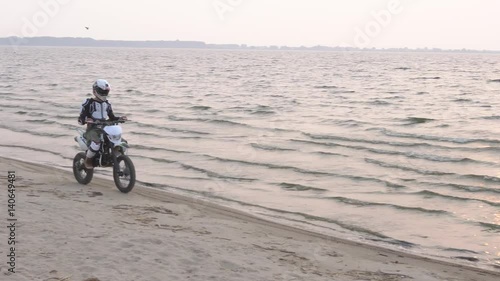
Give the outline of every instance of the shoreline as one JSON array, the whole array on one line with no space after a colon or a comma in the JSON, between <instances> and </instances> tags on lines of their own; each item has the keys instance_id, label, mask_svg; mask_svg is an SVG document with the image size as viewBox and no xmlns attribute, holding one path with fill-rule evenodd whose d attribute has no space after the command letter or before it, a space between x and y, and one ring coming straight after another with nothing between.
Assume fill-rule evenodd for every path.
<instances>
[{"instance_id":1,"label":"shoreline","mask_svg":"<svg viewBox=\"0 0 500 281\"><path fill-rule=\"evenodd\" d=\"M123 194L118 191L111 180L96 178L87 186L80 185L75 181L71 172L25 161L0 157L1 178L5 187L0 197L7 214L7 171L16 170L16 195L18 199L19 233L19 272L9 275L4 261L0 266L0 275L7 275L9 280L45 280L70 276L69 280L82 280L93 277L103 280L161 280L165 277L196 280L312 280L415 280L499 280L500 272L421 256L334 237L266 220L247 213L202 200L138 185L128 194ZM0 249L0 255L6 258L7 241ZM135 267L127 267L119 261L131 262ZM106 261L98 266L92 266L93 261ZM4 238L7 234L7 228L3 228L0 232ZM35 276L43 279L31 279Z\"/></svg>"}]
</instances>

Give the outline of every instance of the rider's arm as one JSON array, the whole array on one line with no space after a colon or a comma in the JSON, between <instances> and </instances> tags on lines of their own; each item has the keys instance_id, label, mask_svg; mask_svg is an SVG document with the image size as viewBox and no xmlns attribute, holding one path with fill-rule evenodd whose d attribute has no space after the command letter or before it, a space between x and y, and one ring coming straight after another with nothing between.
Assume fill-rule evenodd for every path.
<instances>
[{"instance_id":1,"label":"rider's arm","mask_svg":"<svg viewBox=\"0 0 500 281\"><path fill-rule=\"evenodd\" d=\"M109 119L109 120L114 121L118 120L121 118L116 116L115 116L113 112L113 110L110 103L108 101L108 105L109 105L107 109L108 112L107 112Z\"/></svg>"},{"instance_id":2,"label":"rider's arm","mask_svg":"<svg viewBox=\"0 0 500 281\"><path fill-rule=\"evenodd\" d=\"M88 116L89 118L89 108L91 100L92 99L87 99L82 103L81 107L80 116L79 114L78 122L81 126L82 125L86 124L86 120Z\"/></svg>"}]
</instances>

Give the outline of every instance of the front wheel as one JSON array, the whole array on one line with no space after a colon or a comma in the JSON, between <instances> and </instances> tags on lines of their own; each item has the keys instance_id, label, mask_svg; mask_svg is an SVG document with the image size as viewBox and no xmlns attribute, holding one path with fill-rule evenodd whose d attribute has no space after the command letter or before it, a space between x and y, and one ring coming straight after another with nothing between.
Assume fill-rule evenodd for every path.
<instances>
[{"instance_id":1,"label":"front wheel","mask_svg":"<svg viewBox=\"0 0 500 281\"><path fill-rule=\"evenodd\" d=\"M73 171L76 181L81 184L86 185L91 182L91 181L93 177L93 170L87 170L85 167L84 163L86 156L84 152L81 152L75 155L73 162Z\"/></svg>"},{"instance_id":2,"label":"front wheel","mask_svg":"<svg viewBox=\"0 0 500 281\"><path fill-rule=\"evenodd\" d=\"M133 188L135 184L136 175L135 174L135 168L131 160L127 155L121 155L117 157L115 165L113 169L113 173L114 181L116 186L121 192L126 193L130 192Z\"/></svg>"}]
</instances>

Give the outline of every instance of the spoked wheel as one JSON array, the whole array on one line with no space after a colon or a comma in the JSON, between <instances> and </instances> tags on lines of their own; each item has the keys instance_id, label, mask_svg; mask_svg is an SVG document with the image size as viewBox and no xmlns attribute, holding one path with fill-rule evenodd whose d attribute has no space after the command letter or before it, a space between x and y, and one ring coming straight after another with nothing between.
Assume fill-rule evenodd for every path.
<instances>
[{"instance_id":1,"label":"spoked wheel","mask_svg":"<svg viewBox=\"0 0 500 281\"><path fill-rule=\"evenodd\" d=\"M128 156L124 155L117 156L117 162L113 170L114 181L116 186L121 192L126 193L130 192L133 188L135 184L136 175L135 174L135 168L131 160Z\"/></svg>"},{"instance_id":2,"label":"spoked wheel","mask_svg":"<svg viewBox=\"0 0 500 281\"><path fill-rule=\"evenodd\" d=\"M93 170L88 170L86 169L84 164L86 156L84 152L80 152L74 157L73 164L73 171L75 178L76 179L78 183L86 185L86 184L90 183L93 177Z\"/></svg>"}]
</instances>

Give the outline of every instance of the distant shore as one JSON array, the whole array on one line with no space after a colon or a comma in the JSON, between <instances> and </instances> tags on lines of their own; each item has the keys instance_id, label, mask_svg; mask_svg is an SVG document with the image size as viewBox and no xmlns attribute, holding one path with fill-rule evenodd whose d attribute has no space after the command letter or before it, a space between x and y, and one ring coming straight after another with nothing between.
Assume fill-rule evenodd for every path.
<instances>
[{"instance_id":1,"label":"distant shore","mask_svg":"<svg viewBox=\"0 0 500 281\"><path fill-rule=\"evenodd\" d=\"M239 50L270 50L291 51L295 50L310 51L359 51L382 52L432 52L455 53L491 53L500 54L500 50L481 50L459 49L421 48L414 49L408 48L367 48L345 47L337 46L333 47L320 45L311 47L301 46L297 47L283 46L252 46L244 44L210 44L200 41L182 41L178 40L172 41L135 41L113 40L97 40L90 38L60 37L28 37L24 38L18 37L5 37L0 39L0 46L48 46L71 47L112 47L117 48L121 47L126 48L179 48L202 49L216 49Z\"/></svg>"}]
</instances>

